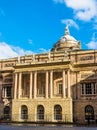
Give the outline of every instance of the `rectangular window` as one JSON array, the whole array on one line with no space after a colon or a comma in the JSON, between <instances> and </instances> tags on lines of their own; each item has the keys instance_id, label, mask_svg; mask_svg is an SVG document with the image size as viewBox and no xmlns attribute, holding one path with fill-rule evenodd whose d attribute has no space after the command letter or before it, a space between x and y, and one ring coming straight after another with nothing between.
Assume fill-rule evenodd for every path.
<instances>
[{"instance_id":1,"label":"rectangular window","mask_svg":"<svg viewBox=\"0 0 97 130\"><path fill-rule=\"evenodd\" d=\"M11 97L11 86L7 86L6 89L6 97Z\"/></svg>"},{"instance_id":2,"label":"rectangular window","mask_svg":"<svg viewBox=\"0 0 97 130\"><path fill-rule=\"evenodd\" d=\"M92 95L92 94L96 94L96 87L95 83L82 83L81 86L82 84L81 89L81 94Z\"/></svg>"},{"instance_id":3,"label":"rectangular window","mask_svg":"<svg viewBox=\"0 0 97 130\"><path fill-rule=\"evenodd\" d=\"M62 83L59 83L58 86L58 94L62 94Z\"/></svg>"},{"instance_id":4,"label":"rectangular window","mask_svg":"<svg viewBox=\"0 0 97 130\"><path fill-rule=\"evenodd\" d=\"M92 88L91 83L86 83L85 86L86 94L92 94Z\"/></svg>"}]
</instances>

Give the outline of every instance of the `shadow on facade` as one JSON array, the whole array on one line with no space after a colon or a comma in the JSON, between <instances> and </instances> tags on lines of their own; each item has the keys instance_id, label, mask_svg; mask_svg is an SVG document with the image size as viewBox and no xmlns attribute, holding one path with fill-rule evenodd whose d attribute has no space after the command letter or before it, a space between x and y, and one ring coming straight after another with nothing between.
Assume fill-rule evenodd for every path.
<instances>
[{"instance_id":1,"label":"shadow on facade","mask_svg":"<svg viewBox=\"0 0 97 130\"><path fill-rule=\"evenodd\" d=\"M88 73L79 74L79 73L80 72L76 72L76 84L73 85L72 88L73 105L73 122L77 124L89 124L87 125L93 124L97 124L97 75L95 71L94 74ZM80 75L81 81L80 79L80 83L79 80L78 75Z\"/></svg>"}]
</instances>

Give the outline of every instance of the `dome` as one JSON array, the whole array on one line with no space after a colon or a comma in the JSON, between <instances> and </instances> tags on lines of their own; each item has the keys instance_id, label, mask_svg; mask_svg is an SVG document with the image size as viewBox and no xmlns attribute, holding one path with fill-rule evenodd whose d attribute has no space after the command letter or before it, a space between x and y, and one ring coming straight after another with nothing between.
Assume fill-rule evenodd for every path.
<instances>
[{"instance_id":1,"label":"dome","mask_svg":"<svg viewBox=\"0 0 97 130\"><path fill-rule=\"evenodd\" d=\"M66 26L65 31L64 37L63 35L59 40L54 46L51 51L55 51L68 50L73 49L71 50L78 49L76 50L80 49L80 42L78 41L72 36L70 34L68 26Z\"/></svg>"},{"instance_id":2,"label":"dome","mask_svg":"<svg viewBox=\"0 0 97 130\"><path fill-rule=\"evenodd\" d=\"M66 36L63 36L59 39L64 42L67 41L77 41L73 36L69 35L64 35Z\"/></svg>"}]
</instances>

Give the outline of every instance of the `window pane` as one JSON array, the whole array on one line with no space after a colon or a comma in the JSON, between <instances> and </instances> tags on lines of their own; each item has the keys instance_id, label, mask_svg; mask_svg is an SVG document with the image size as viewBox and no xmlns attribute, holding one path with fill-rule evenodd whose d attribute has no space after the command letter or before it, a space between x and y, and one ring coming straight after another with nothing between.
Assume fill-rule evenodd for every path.
<instances>
[{"instance_id":1,"label":"window pane","mask_svg":"<svg viewBox=\"0 0 97 130\"><path fill-rule=\"evenodd\" d=\"M61 83L59 84L58 85L58 94L62 94L62 83Z\"/></svg>"},{"instance_id":2,"label":"window pane","mask_svg":"<svg viewBox=\"0 0 97 130\"><path fill-rule=\"evenodd\" d=\"M87 83L85 84L86 94L92 94L92 88L91 83Z\"/></svg>"}]
</instances>

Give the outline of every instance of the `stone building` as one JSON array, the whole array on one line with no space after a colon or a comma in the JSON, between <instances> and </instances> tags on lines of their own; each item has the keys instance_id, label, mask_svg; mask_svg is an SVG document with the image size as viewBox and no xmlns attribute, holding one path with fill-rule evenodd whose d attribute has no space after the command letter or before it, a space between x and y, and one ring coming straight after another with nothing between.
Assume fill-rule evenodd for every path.
<instances>
[{"instance_id":1,"label":"stone building","mask_svg":"<svg viewBox=\"0 0 97 130\"><path fill-rule=\"evenodd\" d=\"M63 122L85 122L89 120L93 122L97 119L97 73L96 75L97 69L97 50L81 50L81 43L71 36L67 25L65 29L65 33L53 47L50 52L39 54L35 54L18 57L2 60L0 60L0 115L1 119L10 119L13 121L33 121L58 122L62 121Z\"/></svg>"}]
</instances>

